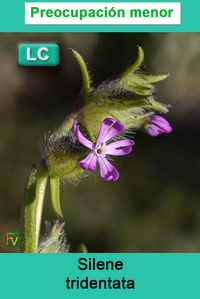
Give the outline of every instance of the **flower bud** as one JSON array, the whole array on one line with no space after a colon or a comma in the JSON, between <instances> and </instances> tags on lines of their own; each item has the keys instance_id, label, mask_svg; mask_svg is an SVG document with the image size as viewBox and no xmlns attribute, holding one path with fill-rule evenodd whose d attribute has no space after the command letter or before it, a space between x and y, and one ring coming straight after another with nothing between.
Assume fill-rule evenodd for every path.
<instances>
[{"instance_id":1,"label":"flower bud","mask_svg":"<svg viewBox=\"0 0 200 299\"><path fill-rule=\"evenodd\" d=\"M59 221L55 221L52 223L48 221L45 222L46 230L46 235L40 240L38 249L38 253L66 253L69 251L69 247L67 244L66 236L65 232L63 228L64 227L64 223L60 223Z\"/></svg>"},{"instance_id":2,"label":"flower bud","mask_svg":"<svg viewBox=\"0 0 200 299\"><path fill-rule=\"evenodd\" d=\"M160 116L156 115L152 115L151 117L146 120L146 122L143 127L144 131L151 136L155 137L161 134L166 133L170 133L172 132L172 128L168 121L164 118Z\"/></svg>"}]
</instances>

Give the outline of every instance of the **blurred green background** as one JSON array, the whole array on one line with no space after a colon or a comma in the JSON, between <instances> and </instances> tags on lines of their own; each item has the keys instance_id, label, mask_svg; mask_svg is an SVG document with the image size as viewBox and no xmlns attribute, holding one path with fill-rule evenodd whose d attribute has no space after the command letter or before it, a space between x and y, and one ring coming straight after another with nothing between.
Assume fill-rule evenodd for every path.
<instances>
[{"instance_id":1,"label":"blurred green background","mask_svg":"<svg viewBox=\"0 0 200 299\"><path fill-rule=\"evenodd\" d=\"M0 252L17 252L17 248L5 248L5 233L19 231L19 221L24 181L33 163L40 164L40 145L45 134L59 126L73 105L81 89L82 81L80 70L76 61L68 49L70 47L78 51L88 63L88 67L92 74L95 85L120 73L133 63L137 56L137 45L142 46L145 52L145 62L144 71L159 74L171 73L167 80L157 83L156 98L173 106L167 118L173 127L173 133L152 138L139 131L135 136L136 145L131 155L115 158L115 165L120 172L120 179L116 182L103 182L97 172L82 180L78 187L68 184L62 187L61 201L63 213L65 217L67 237L71 252L76 252L80 242L85 243L90 252L200 252L200 186L199 182L200 158L200 33L42 33L14 34L0 33L0 40L0 163L1 167L0 178ZM31 42L56 43L61 46L61 61L59 67L20 67L17 62L18 44ZM44 210L44 220L56 219L47 195Z\"/></svg>"}]
</instances>

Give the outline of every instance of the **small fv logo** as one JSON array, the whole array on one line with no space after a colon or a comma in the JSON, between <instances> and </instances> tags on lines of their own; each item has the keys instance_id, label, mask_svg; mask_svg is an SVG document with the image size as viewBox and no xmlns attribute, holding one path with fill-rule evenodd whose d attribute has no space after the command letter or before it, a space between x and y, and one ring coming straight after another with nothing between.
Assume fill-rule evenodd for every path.
<instances>
[{"instance_id":1,"label":"small fv logo","mask_svg":"<svg viewBox=\"0 0 200 299\"><path fill-rule=\"evenodd\" d=\"M6 235L5 244L6 242L6 247L19 247L20 245L20 233L18 232L7 232Z\"/></svg>"}]
</instances>

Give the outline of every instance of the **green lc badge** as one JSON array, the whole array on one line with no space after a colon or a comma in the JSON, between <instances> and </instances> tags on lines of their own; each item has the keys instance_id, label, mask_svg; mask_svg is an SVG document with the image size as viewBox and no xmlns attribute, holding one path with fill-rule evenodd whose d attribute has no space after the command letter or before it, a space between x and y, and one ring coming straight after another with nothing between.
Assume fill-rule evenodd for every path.
<instances>
[{"instance_id":1,"label":"green lc badge","mask_svg":"<svg viewBox=\"0 0 200 299\"><path fill-rule=\"evenodd\" d=\"M56 44L20 44L18 48L18 61L19 65L24 66L57 66L59 63L60 58L59 51L59 46Z\"/></svg>"}]
</instances>

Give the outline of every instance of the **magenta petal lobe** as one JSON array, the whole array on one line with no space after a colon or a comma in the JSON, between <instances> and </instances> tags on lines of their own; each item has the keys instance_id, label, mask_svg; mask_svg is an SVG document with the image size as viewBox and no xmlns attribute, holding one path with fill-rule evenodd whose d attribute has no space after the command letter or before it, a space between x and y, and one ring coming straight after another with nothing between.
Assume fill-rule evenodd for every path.
<instances>
[{"instance_id":1,"label":"magenta petal lobe","mask_svg":"<svg viewBox=\"0 0 200 299\"><path fill-rule=\"evenodd\" d=\"M80 132L79 127L77 124L77 122L75 119L73 126L74 132L76 137L79 142L87 147L92 150L94 148L94 144L91 141L84 137L82 133Z\"/></svg>"},{"instance_id":2,"label":"magenta petal lobe","mask_svg":"<svg viewBox=\"0 0 200 299\"><path fill-rule=\"evenodd\" d=\"M97 157L92 151L86 158L79 162L79 165L82 169L87 170L96 170Z\"/></svg>"},{"instance_id":3,"label":"magenta petal lobe","mask_svg":"<svg viewBox=\"0 0 200 299\"><path fill-rule=\"evenodd\" d=\"M115 149L129 146L133 146L135 144L133 140L132 140L126 139L128 140L121 140L113 142L107 145L106 146L107 149Z\"/></svg>"},{"instance_id":4,"label":"magenta petal lobe","mask_svg":"<svg viewBox=\"0 0 200 299\"><path fill-rule=\"evenodd\" d=\"M152 115L148 121L148 124L144 126L145 131L149 134L149 135L154 137L164 133L170 133L172 132L172 128L168 121L164 118L161 116L156 115Z\"/></svg>"},{"instance_id":5,"label":"magenta petal lobe","mask_svg":"<svg viewBox=\"0 0 200 299\"><path fill-rule=\"evenodd\" d=\"M171 133L172 129L172 128L169 123L166 119L160 116L154 115L151 118L151 123L156 126L157 126L159 131L162 133Z\"/></svg>"},{"instance_id":6,"label":"magenta petal lobe","mask_svg":"<svg viewBox=\"0 0 200 299\"><path fill-rule=\"evenodd\" d=\"M102 123L100 129L97 139L97 142L101 143L103 139L106 135L110 126L115 122L115 120L111 118L106 118Z\"/></svg>"},{"instance_id":7,"label":"magenta petal lobe","mask_svg":"<svg viewBox=\"0 0 200 299\"><path fill-rule=\"evenodd\" d=\"M120 133L124 130L124 125L111 118L107 118L102 122L101 127L99 133L99 134L96 141L99 143L108 141L110 139Z\"/></svg>"},{"instance_id":8,"label":"magenta petal lobe","mask_svg":"<svg viewBox=\"0 0 200 299\"><path fill-rule=\"evenodd\" d=\"M119 156L126 155L132 152L132 147L124 147L126 148L116 149L111 149L106 151L106 154L109 155Z\"/></svg>"},{"instance_id":9,"label":"magenta petal lobe","mask_svg":"<svg viewBox=\"0 0 200 299\"><path fill-rule=\"evenodd\" d=\"M109 162L105 157L98 157L98 161L100 169L100 174L103 180L105 181L109 181L111 180L116 181L119 177L119 173L115 167L111 164Z\"/></svg>"},{"instance_id":10,"label":"magenta petal lobe","mask_svg":"<svg viewBox=\"0 0 200 299\"><path fill-rule=\"evenodd\" d=\"M132 140L121 140L119 141L113 142L107 145L106 148L105 154L108 155L113 155L118 156L125 155L129 154L132 150L132 145L133 147L134 143Z\"/></svg>"}]
</instances>

